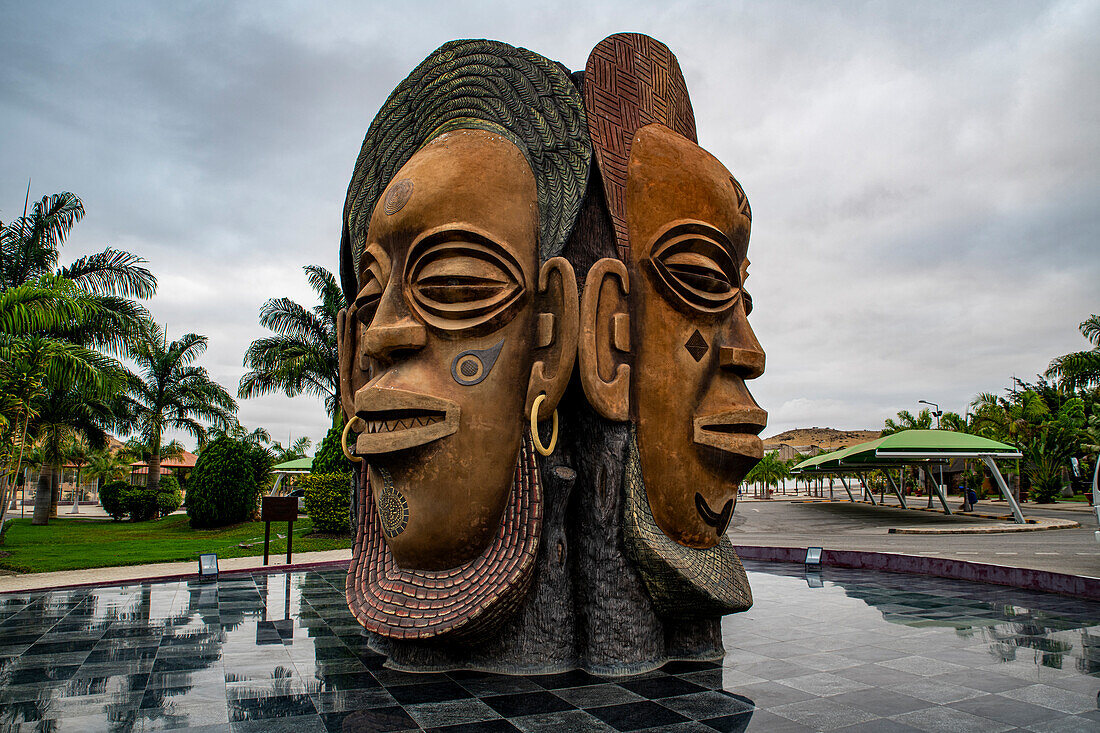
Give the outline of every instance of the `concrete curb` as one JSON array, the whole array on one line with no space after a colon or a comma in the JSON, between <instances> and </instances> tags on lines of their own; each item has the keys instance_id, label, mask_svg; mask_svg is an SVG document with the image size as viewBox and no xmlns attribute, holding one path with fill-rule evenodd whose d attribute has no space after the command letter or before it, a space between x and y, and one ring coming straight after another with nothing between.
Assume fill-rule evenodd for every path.
<instances>
[{"instance_id":1,"label":"concrete curb","mask_svg":"<svg viewBox=\"0 0 1100 733\"><path fill-rule=\"evenodd\" d=\"M1033 569L1002 566L952 559L879 552L823 549L821 565L826 566L917 574L1010 586L1030 590L1035 590L1100 601L1100 578L1073 575ZM738 555L743 559L804 564L806 552L804 547L774 547L734 545Z\"/></svg>"},{"instance_id":2,"label":"concrete curb","mask_svg":"<svg viewBox=\"0 0 1100 733\"><path fill-rule=\"evenodd\" d=\"M983 534L1039 531L1080 528L1080 523L1069 520L1059 520L1043 518L1030 518L1027 524L1008 523L993 525L982 525L936 528L906 527L889 528L887 533L898 534L942 535L947 534Z\"/></svg>"},{"instance_id":3,"label":"concrete curb","mask_svg":"<svg viewBox=\"0 0 1100 733\"><path fill-rule=\"evenodd\" d=\"M146 582L155 582L194 578L198 578L196 562L173 562L145 565L104 567L78 570L16 575L0 577L0 596L49 590L70 589L94 586L122 586ZM220 561L220 576L248 573L266 574L341 565L350 562L350 549L302 554L314 556L289 564L273 561L270 565L262 566L262 556L248 556L240 558L227 558ZM332 557L338 553L347 553L346 557Z\"/></svg>"}]
</instances>

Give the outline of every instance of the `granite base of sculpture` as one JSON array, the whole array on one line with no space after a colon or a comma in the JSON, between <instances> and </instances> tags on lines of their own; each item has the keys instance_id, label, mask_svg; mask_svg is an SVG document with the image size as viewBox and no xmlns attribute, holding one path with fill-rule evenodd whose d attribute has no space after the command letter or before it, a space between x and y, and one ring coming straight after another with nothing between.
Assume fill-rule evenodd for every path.
<instances>
[{"instance_id":1,"label":"granite base of sculpture","mask_svg":"<svg viewBox=\"0 0 1100 733\"><path fill-rule=\"evenodd\" d=\"M636 674L672 660L712 660L722 657L720 617L752 606L748 581L726 533L736 500L736 486L763 453L758 435L767 420L744 384L763 372L764 355L747 321L752 303L744 289L751 210L738 181L696 142L693 112L676 58L663 44L639 34L615 34L596 46L584 72L575 73L530 51L494 41L454 41L439 48L398 85L368 130L352 177L342 219L341 279L349 307L339 317L340 391L346 416L345 451L357 465L353 506L356 537L347 584L348 605L390 667L410 671L464 669L541 674L579 668L605 675Z\"/></svg>"}]
</instances>

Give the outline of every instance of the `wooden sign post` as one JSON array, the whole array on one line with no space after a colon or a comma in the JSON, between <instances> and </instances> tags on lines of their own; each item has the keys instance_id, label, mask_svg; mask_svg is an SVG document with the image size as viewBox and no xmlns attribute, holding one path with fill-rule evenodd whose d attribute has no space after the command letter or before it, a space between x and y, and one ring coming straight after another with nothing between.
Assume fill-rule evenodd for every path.
<instances>
[{"instance_id":1,"label":"wooden sign post","mask_svg":"<svg viewBox=\"0 0 1100 733\"><path fill-rule=\"evenodd\" d=\"M263 496L261 504L261 520L265 522L264 555L263 565L268 565L269 557L270 527L272 521L280 522L284 521L288 522L287 545L287 555L286 562L290 565L292 553L293 524L298 515L298 498L291 497Z\"/></svg>"}]
</instances>

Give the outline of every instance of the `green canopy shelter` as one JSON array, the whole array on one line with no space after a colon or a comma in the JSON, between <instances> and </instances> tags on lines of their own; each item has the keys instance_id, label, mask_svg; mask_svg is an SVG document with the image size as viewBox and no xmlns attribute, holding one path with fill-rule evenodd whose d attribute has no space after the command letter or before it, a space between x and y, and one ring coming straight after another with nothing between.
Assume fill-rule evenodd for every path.
<instances>
[{"instance_id":1,"label":"green canopy shelter","mask_svg":"<svg viewBox=\"0 0 1100 733\"><path fill-rule=\"evenodd\" d=\"M917 465L923 471L932 465L942 465L956 458L974 458L982 460L994 478L1002 494L1010 505L1016 523L1024 523L1023 515L996 464L996 460L1017 459L1021 457L1020 452L1012 446L978 436L946 430L906 430L833 452L813 457L796 465L791 471L798 472L839 475L850 498L854 500L843 474L860 474L865 471ZM940 501L946 513L951 514L941 485L933 480ZM906 507L904 498L888 471L884 471L902 506Z\"/></svg>"},{"instance_id":2,"label":"green canopy shelter","mask_svg":"<svg viewBox=\"0 0 1100 733\"><path fill-rule=\"evenodd\" d=\"M276 465L271 468L272 472L276 474L276 480L270 492L271 495L279 495L279 488L283 478L289 475L302 474L308 474L312 466L313 458L307 457L284 462Z\"/></svg>"}]
</instances>

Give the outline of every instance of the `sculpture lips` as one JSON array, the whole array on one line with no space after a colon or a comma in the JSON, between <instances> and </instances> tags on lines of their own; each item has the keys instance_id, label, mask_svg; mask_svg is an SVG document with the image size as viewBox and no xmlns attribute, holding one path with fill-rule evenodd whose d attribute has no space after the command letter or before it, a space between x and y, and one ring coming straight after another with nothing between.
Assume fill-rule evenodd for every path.
<instances>
[{"instance_id":1,"label":"sculpture lips","mask_svg":"<svg viewBox=\"0 0 1100 733\"><path fill-rule=\"evenodd\" d=\"M694 417L694 430L693 439L696 444L707 446L748 457L759 459L763 457L763 446L758 434L767 424L767 413L758 407L745 407L725 411L705 416Z\"/></svg>"},{"instance_id":2,"label":"sculpture lips","mask_svg":"<svg viewBox=\"0 0 1100 733\"><path fill-rule=\"evenodd\" d=\"M453 434L458 428L460 412L459 406L451 401L423 394L401 390L373 387L360 390L355 396L356 415L364 421L366 426L356 442L355 453L361 455L381 454L416 447Z\"/></svg>"}]
</instances>

